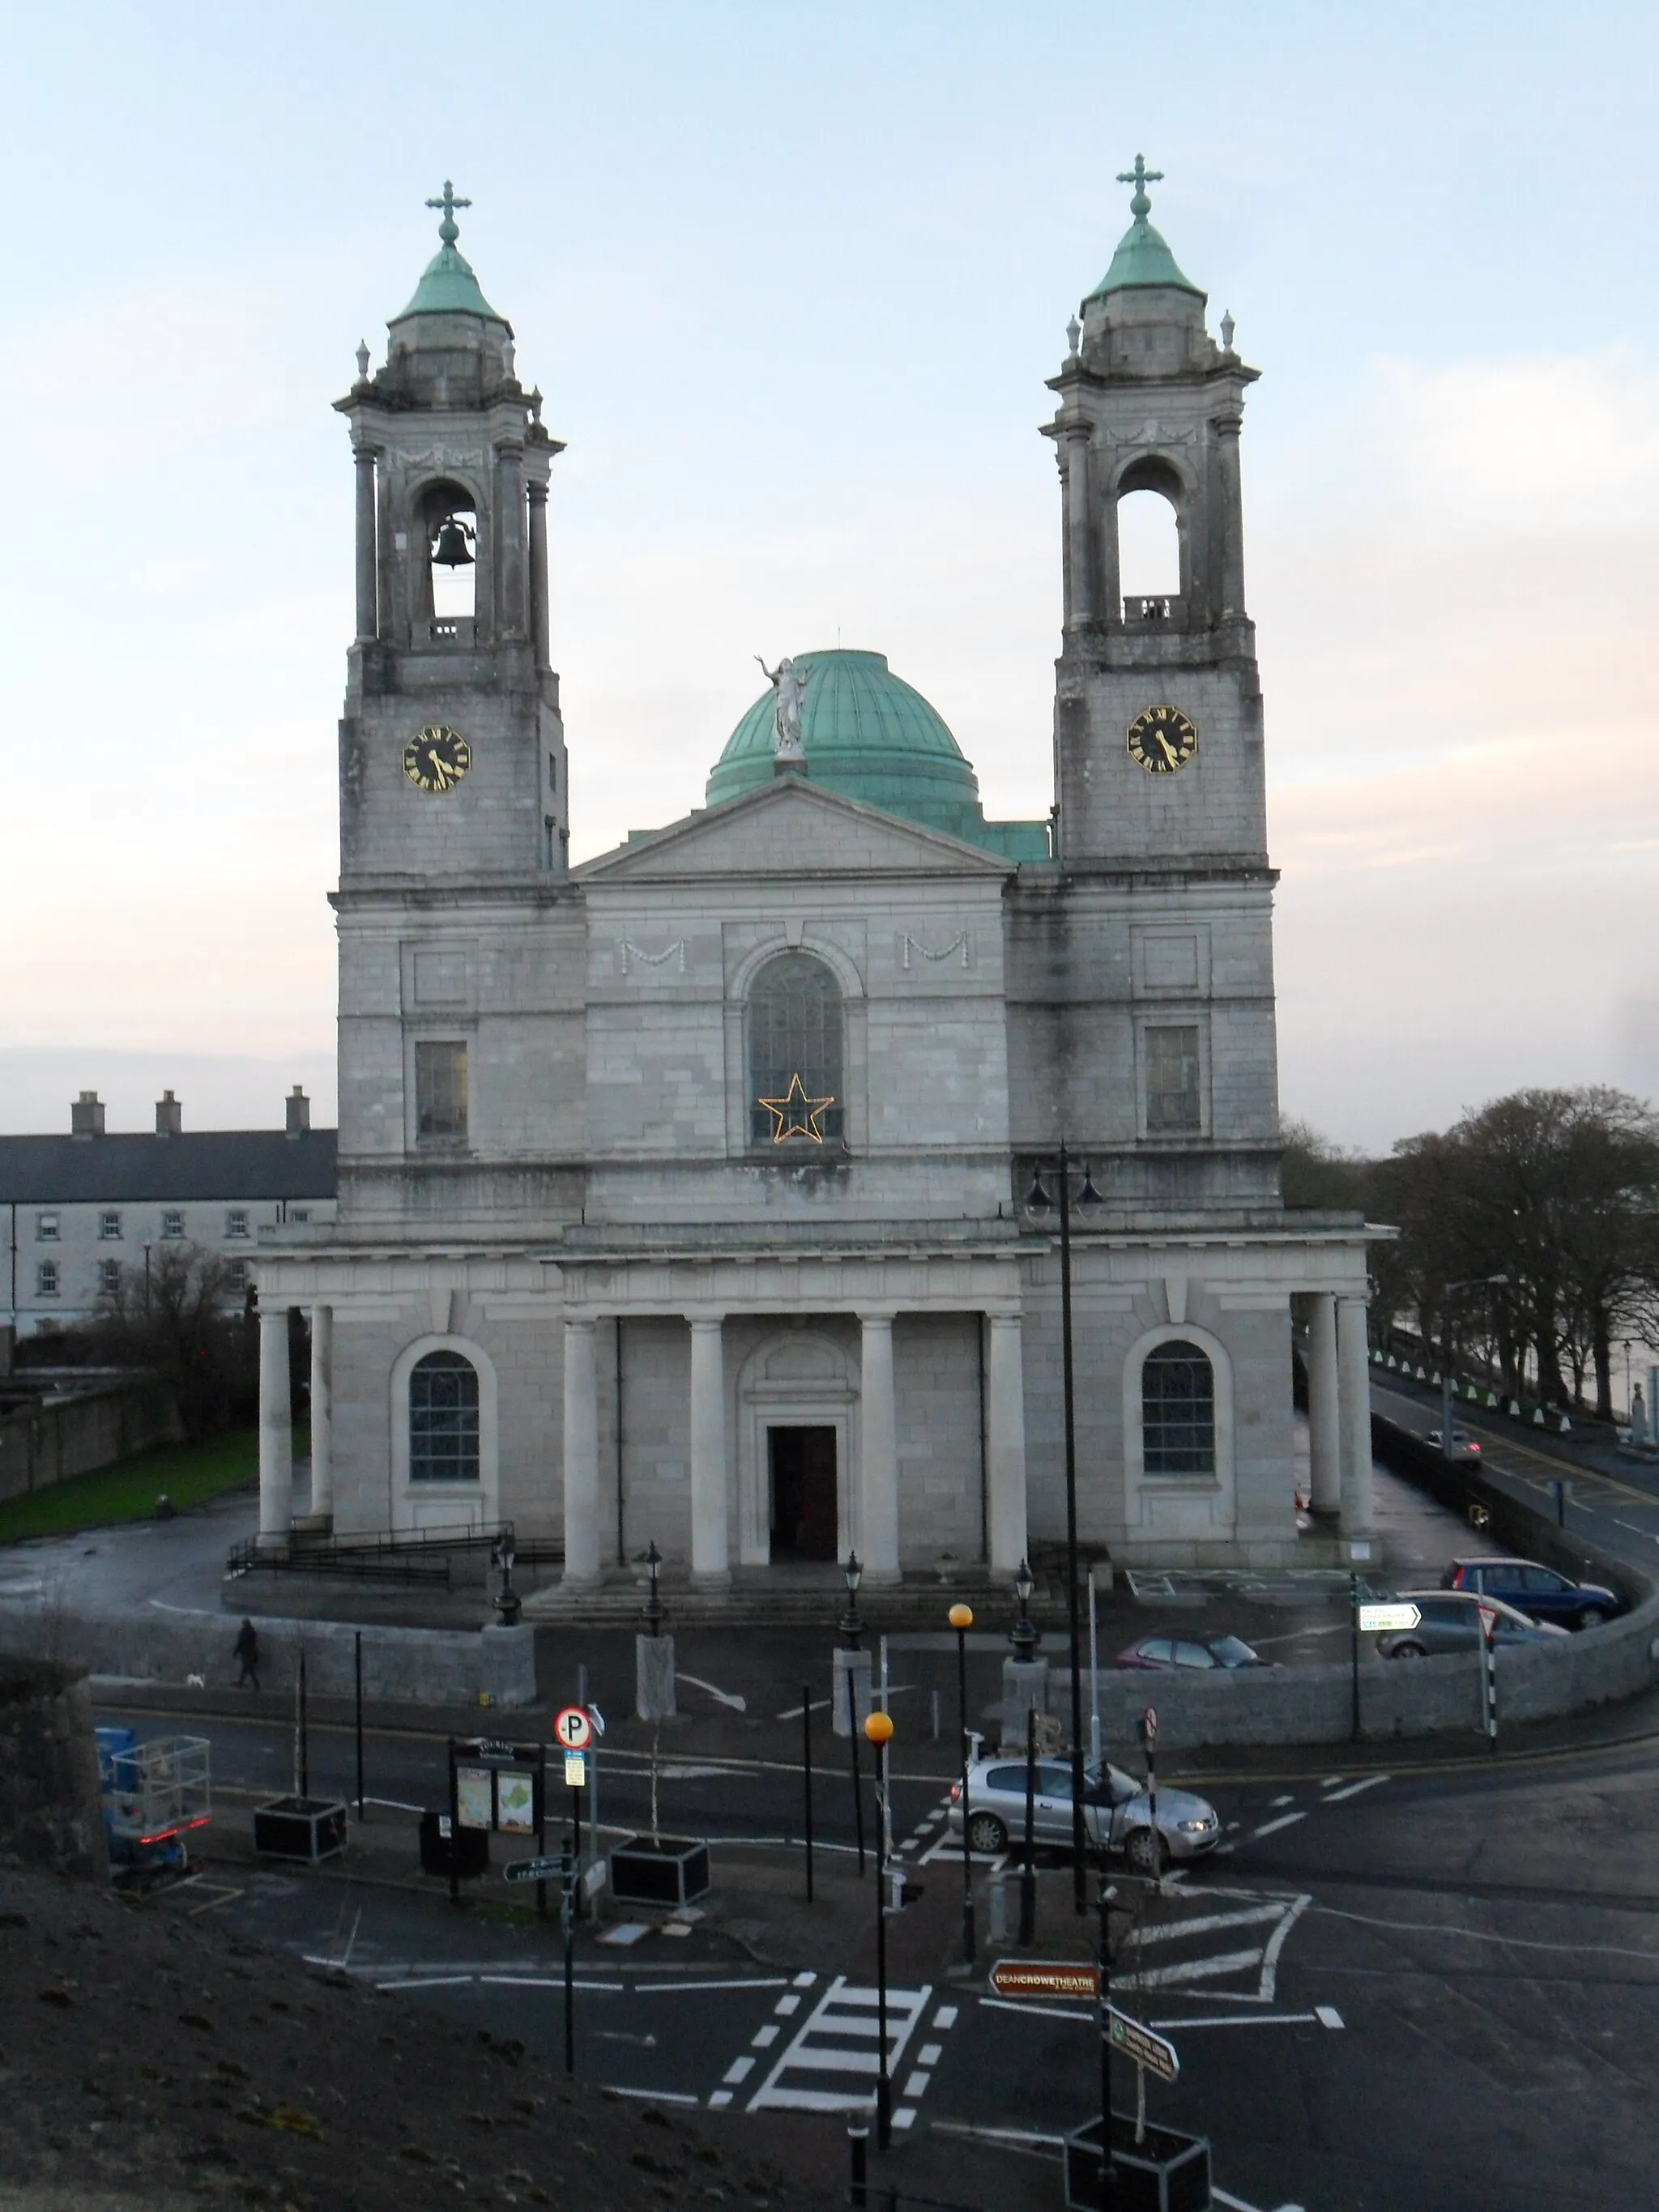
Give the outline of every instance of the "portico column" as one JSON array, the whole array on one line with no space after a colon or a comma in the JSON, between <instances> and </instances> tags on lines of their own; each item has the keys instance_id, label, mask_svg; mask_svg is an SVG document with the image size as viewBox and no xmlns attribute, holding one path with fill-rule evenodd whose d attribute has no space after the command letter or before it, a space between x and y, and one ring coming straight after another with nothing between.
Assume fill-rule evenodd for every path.
<instances>
[{"instance_id":1,"label":"portico column","mask_svg":"<svg viewBox=\"0 0 1659 2212\"><path fill-rule=\"evenodd\" d=\"M1366 1302L1361 1297L1343 1297L1337 1301L1337 1323L1341 1467L1340 1531L1346 1536L1369 1537L1374 1526L1369 1366L1366 1335Z\"/></svg>"},{"instance_id":2,"label":"portico column","mask_svg":"<svg viewBox=\"0 0 1659 2212\"><path fill-rule=\"evenodd\" d=\"M1089 622L1097 612L1090 556L1092 524L1089 434L1087 424L1075 424L1066 433L1066 507L1067 537L1067 604L1065 619L1067 628ZM1109 605L1104 611L1109 619L1113 611Z\"/></svg>"},{"instance_id":3,"label":"portico column","mask_svg":"<svg viewBox=\"0 0 1659 2212\"><path fill-rule=\"evenodd\" d=\"M899 1583L897 1468L891 1315L861 1316L860 1450L860 1543L862 1547L866 1582L874 1584Z\"/></svg>"},{"instance_id":4,"label":"portico column","mask_svg":"<svg viewBox=\"0 0 1659 2212\"><path fill-rule=\"evenodd\" d=\"M311 1478L310 1511L313 1516L333 1516L331 1448L332 1396L332 1309L325 1304L313 1305L311 1314L310 1428Z\"/></svg>"},{"instance_id":5,"label":"portico column","mask_svg":"<svg viewBox=\"0 0 1659 2212\"><path fill-rule=\"evenodd\" d=\"M262 1298L259 1308L259 1544L270 1549L286 1549L291 1539L293 1464L291 1398L289 1380L288 1310L285 1304L266 1304Z\"/></svg>"},{"instance_id":6,"label":"portico column","mask_svg":"<svg viewBox=\"0 0 1659 2212\"><path fill-rule=\"evenodd\" d=\"M584 1318L564 1322L563 1438L564 1584L589 1586L600 1579L598 1426L594 1320Z\"/></svg>"},{"instance_id":7,"label":"portico column","mask_svg":"<svg viewBox=\"0 0 1659 2212\"><path fill-rule=\"evenodd\" d=\"M1012 1576L1028 1551L1022 1326L1019 1316L990 1316L987 1378L987 1446L990 1567L994 1574Z\"/></svg>"},{"instance_id":8,"label":"portico column","mask_svg":"<svg viewBox=\"0 0 1659 2212\"><path fill-rule=\"evenodd\" d=\"M372 641L378 633L378 586L376 545L376 453L374 448L358 447L356 451L356 636L359 642Z\"/></svg>"},{"instance_id":9,"label":"portico column","mask_svg":"<svg viewBox=\"0 0 1659 2212\"><path fill-rule=\"evenodd\" d=\"M693 1583L722 1584L729 1580L729 1547L722 1322L719 1318L690 1320L690 1459L692 1571Z\"/></svg>"},{"instance_id":10,"label":"portico column","mask_svg":"<svg viewBox=\"0 0 1659 2212\"><path fill-rule=\"evenodd\" d=\"M1335 1514L1341 1503L1340 1431L1339 1408L1336 1302L1334 1293L1322 1291L1312 1294L1308 1348L1309 1405L1310 1467L1310 1504L1315 1512Z\"/></svg>"}]
</instances>

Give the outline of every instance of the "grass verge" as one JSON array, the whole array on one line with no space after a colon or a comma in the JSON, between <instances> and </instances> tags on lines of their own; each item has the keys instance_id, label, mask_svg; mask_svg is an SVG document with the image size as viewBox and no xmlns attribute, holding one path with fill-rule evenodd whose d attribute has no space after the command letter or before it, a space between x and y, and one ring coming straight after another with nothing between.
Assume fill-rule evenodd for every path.
<instances>
[{"instance_id":1,"label":"grass verge","mask_svg":"<svg viewBox=\"0 0 1659 2212\"><path fill-rule=\"evenodd\" d=\"M150 1517L158 1495L166 1492L179 1510L252 1481L258 1473L258 1434L252 1427L229 1431L199 1444L158 1447L78 1477L0 1503L0 1542ZM308 1449L308 1433L300 1427L294 1437L296 1458Z\"/></svg>"}]
</instances>

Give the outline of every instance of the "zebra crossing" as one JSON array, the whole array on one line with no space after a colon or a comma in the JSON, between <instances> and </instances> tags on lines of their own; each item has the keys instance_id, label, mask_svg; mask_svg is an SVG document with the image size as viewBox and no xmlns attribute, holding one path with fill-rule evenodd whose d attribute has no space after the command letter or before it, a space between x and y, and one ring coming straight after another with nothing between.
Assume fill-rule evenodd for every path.
<instances>
[{"instance_id":1,"label":"zebra crossing","mask_svg":"<svg viewBox=\"0 0 1659 2212\"><path fill-rule=\"evenodd\" d=\"M1201 1893L1164 1893L1154 1914L1127 1930L1122 1942L1127 1962L1118 1969L1118 1981L1127 1990L1176 1996L1186 1990L1206 2000L1253 2005L1274 2002L1279 1960L1292 1930L1312 1900L1311 1896L1206 1886Z\"/></svg>"},{"instance_id":2,"label":"zebra crossing","mask_svg":"<svg viewBox=\"0 0 1659 2212\"><path fill-rule=\"evenodd\" d=\"M844 2112L873 2106L880 2063L878 1991L837 1975L775 2056L769 2057L801 1998L793 1990L775 2008L781 2015L757 2030L750 2051L732 2062L708 2102L717 2108L731 2104L739 2093L747 2093L746 2111ZM959 2008L954 2002L934 2003L934 1987L888 1988L886 2067L895 2089L894 2127L908 2129L943 2053L939 2037L956 2025ZM749 2090L750 2078L770 2058L757 2087ZM916 2044L913 2062L904 2064L914 2040Z\"/></svg>"}]
</instances>

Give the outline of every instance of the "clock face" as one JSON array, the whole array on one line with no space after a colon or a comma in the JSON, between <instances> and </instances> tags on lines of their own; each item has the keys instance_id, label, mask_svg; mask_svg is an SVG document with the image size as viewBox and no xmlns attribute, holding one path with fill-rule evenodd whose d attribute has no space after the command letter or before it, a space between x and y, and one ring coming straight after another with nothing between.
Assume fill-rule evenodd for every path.
<instances>
[{"instance_id":1,"label":"clock face","mask_svg":"<svg viewBox=\"0 0 1659 2212\"><path fill-rule=\"evenodd\" d=\"M459 732L445 725L429 725L418 731L404 749L403 765L404 775L422 791L434 793L447 791L467 774L471 764L471 747Z\"/></svg>"},{"instance_id":2,"label":"clock face","mask_svg":"<svg viewBox=\"0 0 1659 2212\"><path fill-rule=\"evenodd\" d=\"M1193 722L1180 710L1168 704L1157 704L1144 710L1127 727L1127 751L1149 775L1169 775L1180 771L1194 756L1198 744L1198 730Z\"/></svg>"}]
</instances>

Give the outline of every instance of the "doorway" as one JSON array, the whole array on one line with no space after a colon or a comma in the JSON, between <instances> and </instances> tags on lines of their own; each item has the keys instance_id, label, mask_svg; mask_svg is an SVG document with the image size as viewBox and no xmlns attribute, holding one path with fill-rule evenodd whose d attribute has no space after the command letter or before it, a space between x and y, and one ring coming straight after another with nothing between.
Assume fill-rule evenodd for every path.
<instances>
[{"instance_id":1,"label":"doorway","mask_svg":"<svg viewBox=\"0 0 1659 2212\"><path fill-rule=\"evenodd\" d=\"M770 1552L773 1560L831 1561L837 1558L836 1443L835 1428L826 1426L774 1426L768 1429L770 1502Z\"/></svg>"}]
</instances>

